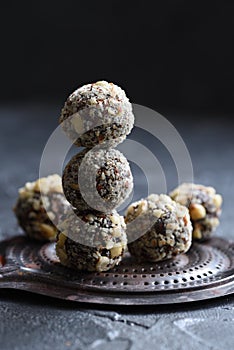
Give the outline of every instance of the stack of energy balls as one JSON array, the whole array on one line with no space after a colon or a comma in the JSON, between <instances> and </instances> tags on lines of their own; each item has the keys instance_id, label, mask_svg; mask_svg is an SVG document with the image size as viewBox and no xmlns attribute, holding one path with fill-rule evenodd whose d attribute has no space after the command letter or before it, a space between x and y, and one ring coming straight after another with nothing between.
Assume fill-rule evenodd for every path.
<instances>
[{"instance_id":1,"label":"stack of energy balls","mask_svg":"<svg viewBox=\"0 0 234 350\"><path fill-rule=\"evenodd\" d=\"M74 144L85 148L71 159L65 168L63 174L62 182L65 196L75 209L71 210L59 227L56 246L56 251L61 263L66 266L89 271L104 271L108 270L120 262L127 245L126 226L123 217L118 214L115 208L122 204L130 194L133 188L133 179L128 161L118 150L113 148L122 142L131 131L134 124L134 117L131 104L121 88L105 81L100 82L85 85L79 88L69 96L62 111L60 119L61 126Z\"/></svg>"},{"instance_id":2,"label":"stack of energy balls","mask_svg":"<svg viewBox=\"0 0 234 350\"><path fill-rule=\"evenodd\" d=\"M127 246L130 254L139 260L155 262L171 258L186 252L190 249L193 240L203 241L211 237L219 223L219 217L221 213L222 197L211 187L186 183L179 186L168 195L164 194L159 195L153 194L130 205L127 209L124 217L117 213L116 208L122 204L130 194L133 188L133 179L128 162L124 156L114 147L123 141L132 130L134 123L134 117L131 104L121 88L105 81L101 81L85 85L79 88L69 96L61 113L60 122L64 131L74 144L84 149L73 157L65 167L62 179L57 175L52 175L27 184L19 192L19 196L14 210L20 225L31 239L52 241L56 239L56 253L63 265L79 270L98 271L107 271L120 262Z\"/></svg>"}]
</instances>

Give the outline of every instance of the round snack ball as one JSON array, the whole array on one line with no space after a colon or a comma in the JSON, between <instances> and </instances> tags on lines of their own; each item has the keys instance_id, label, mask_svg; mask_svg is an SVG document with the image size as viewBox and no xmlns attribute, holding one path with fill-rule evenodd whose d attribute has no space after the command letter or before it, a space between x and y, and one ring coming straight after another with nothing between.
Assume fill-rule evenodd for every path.
<instances>
[{"instance_id":1,"label":"round snack ball","mask_svg":"<svg viewBox=\"0 0 234 350\"><path fill-rule=\"evenodd\" d=\"M64 169L62 181L65 196L70 203L81 212L91 211L109 212L123 203L130 194L133 188L133 179L129 163L122 153L115 149L99 149L97 147L89 151L86 149L72 158Z\"/></svg>"},{"instance_id":2,"label":"round snack ball","mask_svg":"<svg viewBox=\"0 0 234 350\"><path fill-rule=\"evenodd\" d=\"M55 174L44 178L41 178L34 182L27 182L24 187L19 189L19 196L14 209L19 224L30 238L42 241L55 241L57 230L55 225L57 225L60 217L71 207L65 198L63 192L61 178L60 176Z\"/></svg>"},{"instance_id":3,"label":"round snack ball","mask_svg":"<svg viewBox=\"0 0 234 350\"><path fill-rule=\"evenodd\" d=\"M219 217L221 213L222 197L221 195L216 193L216 190L212 187L207 187L202 185L190 183L185 183L174 189L170 194L171 198L177 202L181 204L186 206L189 210L190 215L193 227L193 238L199 240L204 240L209 238L215 230L219 224Z\"/></svg>"},{"instance_id":4,"label":"round snack ball","mask_svg":"<svg viewBox=\"0 0 234 350\"><path fill-rule=\"evenodd\" d=\"M62 110L59 122L62 123L62 127L68 136L76 145L91 148L98 144L108 142L108 146L112 146L121 143L132 130L134 122L134 116L132 110L132 106L124 91L115 84L104 81L98 81L98 82L85 85L74 91L68 98Z\"/></svg>"},{"instance_id":5,"label":"round snack ball","mask_svg":"<svg viewBox=\"0 0 234 350\"><path fill-rule=\"evenodd\" d=\"M76 209L67 215L65 220L61 223L57 237L56 250L57 256L59 257L61 264L78 270L99 271L106 271L119 264L127 244L126 233L126 226L124 222L124 218L115 211L108 215L91 213L84 215L80 215Z\"/></svg>"},{"instance_id":6,"label":"round snack ball","mask_svg":"<svg viewBox=\"0 0 234 350\"><path fill-rule=\"evenodd\" d=\"M192 236L192 226L190 220L188 209L173 201L169 196L161 194L162 195L152 194L146 198L132 204L128 208L126 212L125 221L127 225L128 246L129 252L139 260L155 262L171 258L179 254L187 252L191 246ZM134 241L132 241L132 235L134 235L134 226L142 230L143 235L138 238ZM132 225L131 229L128 228Z\"/></svg>"}]
</instances>

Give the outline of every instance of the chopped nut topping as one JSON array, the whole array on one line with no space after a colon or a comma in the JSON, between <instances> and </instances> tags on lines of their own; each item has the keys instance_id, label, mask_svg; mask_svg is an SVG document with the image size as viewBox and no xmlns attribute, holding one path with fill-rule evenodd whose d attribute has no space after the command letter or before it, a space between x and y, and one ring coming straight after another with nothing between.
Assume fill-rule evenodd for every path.
<instances>
[{"instance_id":1,"label":"chopped nut topping","mask_svg":"<svg viewBox=\"0 0 234 350\"><path fill-rule=\"evenodd\" d=\"M206 215L206 211L204 207L202 205L198 204L191 204L189 208L190 215L193 221L194 220L198 220L203 219Z\"/></svg>"}]
</instances>

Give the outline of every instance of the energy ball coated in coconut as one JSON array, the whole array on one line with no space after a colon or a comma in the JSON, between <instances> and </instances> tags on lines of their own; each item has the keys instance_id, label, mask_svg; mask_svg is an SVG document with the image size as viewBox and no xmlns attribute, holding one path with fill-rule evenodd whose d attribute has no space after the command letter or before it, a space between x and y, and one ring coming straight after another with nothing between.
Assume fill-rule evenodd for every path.
<instances>
[{"instance_id":1,"label":"energy ball coated in coconut","mask_svg":"<svg viewBox=\"0 0 234 350\"><path fill-rule=\"evenodd\" d=\"M133 179L128 161L122 154L122 153L115 149L101 149L97 148L89 151L85 150L73 157L64 169L63 178L63 187L65 196L70 203L81 212L92 211L109 212L123 203L132 191L133 187Z\"/></svg>"},{"instance_id":2,"label":"energy ball coated in coconut","mask_svg":"<svg viewBox=\"0 0 234 350\"><path fill-rule=\"evenodd\" d=\"M221 213L222 197L221 195L216 193L216 190L212 187L207 187L202 185L189 183L184 183L171 192L170 195L172 199L181 204L186 206L189 210L190 215L193 227L193 238L199 240L204 240L209 238L215 230L219 224L219 217Z\"/></svg>"},{"instance_id":3,"label":"energy ball coated in coconut","mask_svg":"<svg viewBox=\"0 0 234 350\"><path fill-rule=\"evenodd\" d=\"M126 226L124 222L124 218L115 211L108 215L102 214L92 214L80 215L77 210L70 212L62 223L59 228L60 230L57 236L56 251L61 263L66 266L79 270L98 271L106 271L119 264L127 244L126 231Z\"/></svg>"},{"instance_id":4,"label":"energy ball coated in coconut","mask_svg":"<svg viewBox=\"0 0 234 350\"><path fill-rule=\"evenodd\" d=\"M192 237L192 227L188 210L187 208L173 201L169 196L152 194L146 198L132 204L128 208L126 212L125 221L127 225L128 246L129 252L139 260L144 261L150 261L155 262L171 258L188 251L191 245ZM133 241L132 240L134 236L134 227L141 230L143 235Z\"/></svg>"},{"instance_id":5,"label":"energy ball coated in coconut","mask_svg":"<svg viewBox=\"0 0 234 350\"><path fill-rule=\"evenodd\" d=\"M134 116L132 110L132 106L124 91L115 84L104 81L98 81L98 82L85 85L79 88L69 96L62 110L59 122L62 123L62 127L68 136L76 145L91 148L98 144L108 143L108 146L114 146L122 142L131 131L134 123Z\"/></svg>"},{"instance_id":6,"label":"energy ball coated in coconut","mask_svg":"<svg viewBox=\"0 0 234 350\"><path fill-rule=\"evenodd\" d=\"M68 211L71 207L64 196L62 187L61 178L60 176L55 174L45 178L41 178L34 182L27 182L23 188L19 189L19 196L16 204L14 210L16 216L19 224L30 238L42 241L52 241L56 239L57 228L54 226L57 225L61 216Z\"/></svg>"}]
</instances>

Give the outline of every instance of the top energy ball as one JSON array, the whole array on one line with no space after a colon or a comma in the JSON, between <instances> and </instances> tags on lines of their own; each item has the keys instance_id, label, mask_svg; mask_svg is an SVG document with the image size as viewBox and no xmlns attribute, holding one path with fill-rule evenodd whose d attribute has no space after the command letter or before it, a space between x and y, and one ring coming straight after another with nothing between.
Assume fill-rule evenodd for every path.
<instances>
[{"instance_id":1,"label":"top energy ball","mask_svg":"<svg viewBox=\"0 0 234 350\"><path fill-rule=\"evenodd\" d=\"M104 81L100 81L95 83L91 83L83 86L74 91L68 98L62 110L59 122L67 135L76 145L88 148L92 148L96 145L105 143L109 147L115 146L123 141L133 128L134 122L134 116L132 110L132 106L124 91L115 84Z\"/></svg>"}]
</instances>

